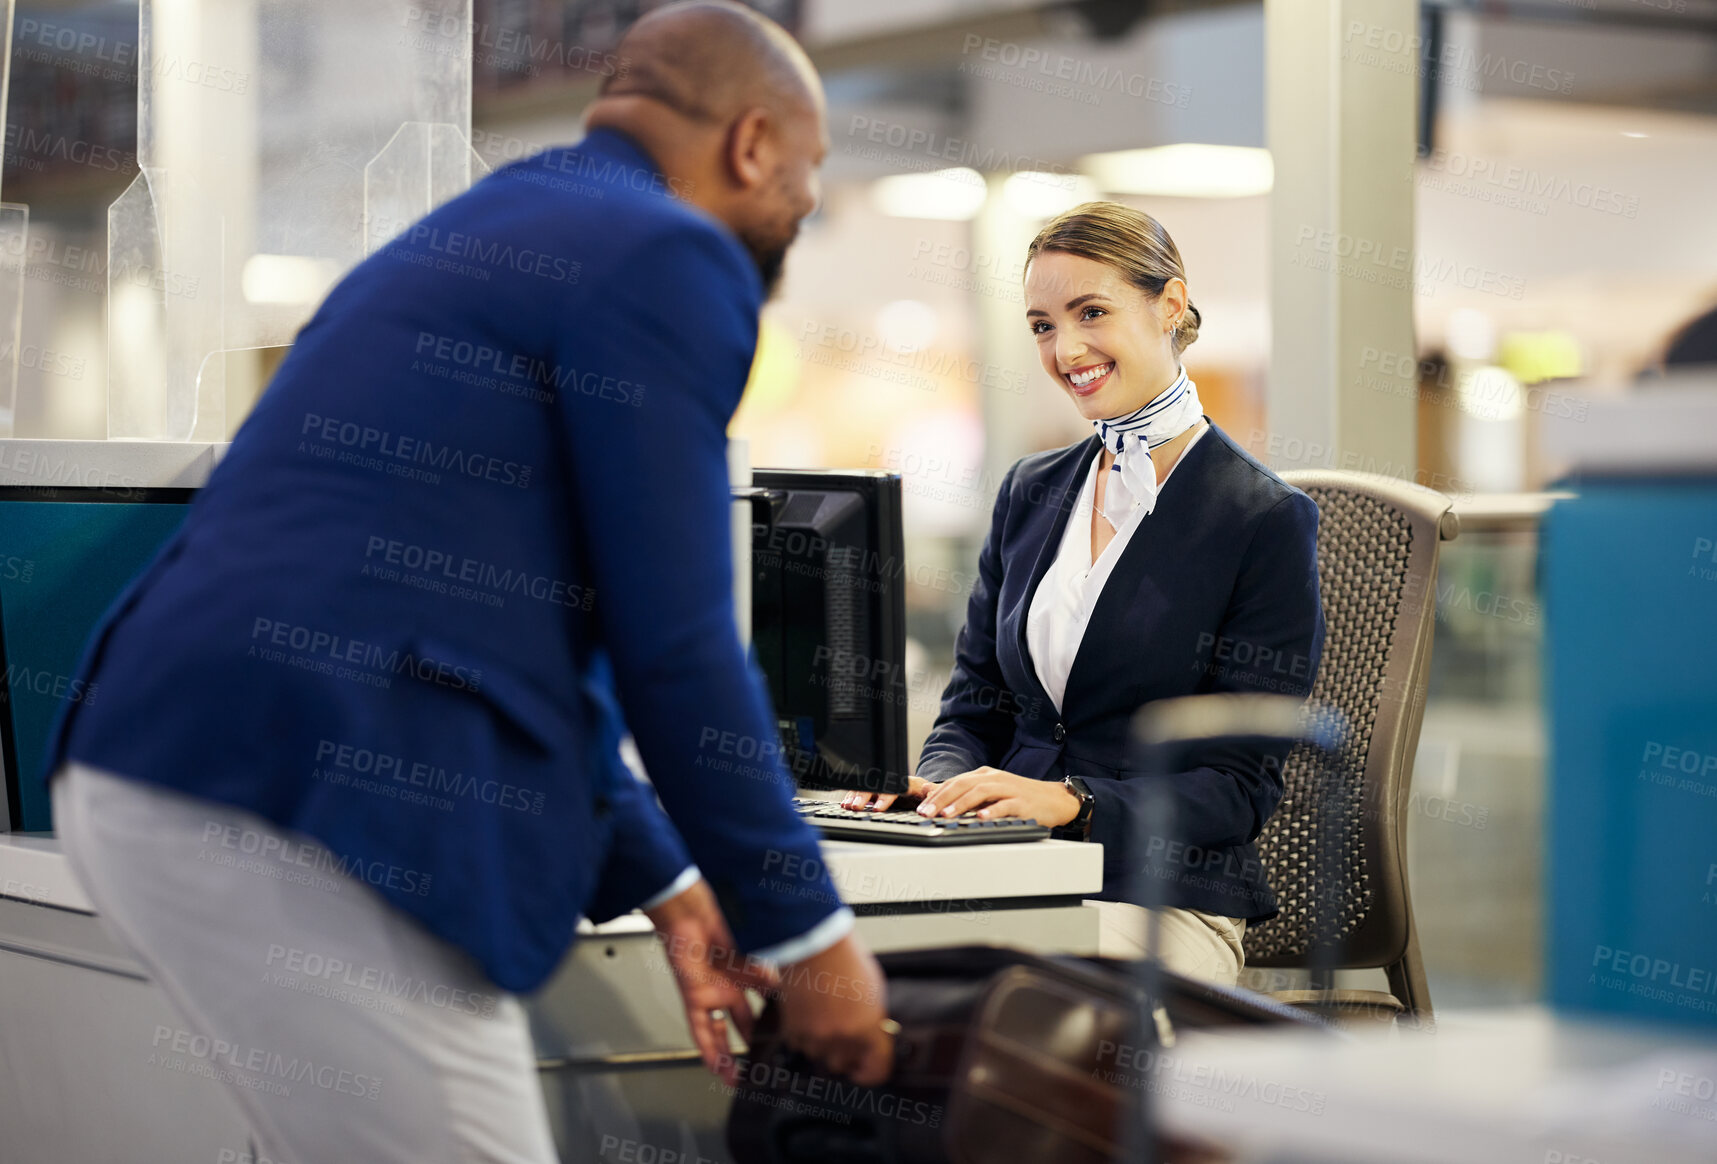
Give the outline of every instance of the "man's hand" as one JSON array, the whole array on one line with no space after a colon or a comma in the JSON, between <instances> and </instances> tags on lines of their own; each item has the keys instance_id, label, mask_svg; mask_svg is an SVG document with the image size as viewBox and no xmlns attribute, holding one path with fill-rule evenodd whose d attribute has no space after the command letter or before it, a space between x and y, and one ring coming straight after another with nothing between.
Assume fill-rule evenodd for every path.
<instances>
[{"instance_id":1,"label":"man's hand","mask_svg":"<svg viewBox=\"0 0 1717 1164\"><path fill-rule=\"evenodd\" d=\"M788 1046L809 1056L834 1074L845 1076L864 1087L884 1084L892 1071L893 1037L886 1029L886 982L879 967L857 936L850 934L822 953L784 968L777 991L782 1018L781 1033Z\"/></svg>"},{"instance_id":2,"label":"man's hand","mask_svg":"<svg viewBox=\"0 0 1717 1164\"><path fill-rule=\"evenodd\" d=\"M676 896L646 912L658 932L683 999L691 1034L707 1066L732 1087L739 1062L731 1054L727 1036L729 1022L749 1041L753 1016L744 988L770 991L776 983L773 972L738 955L730 932L708 883L701 879Z\"/></svg>"},{"instance_id":3,"label":"man's hand","mask_svg":"<svg viewBox=\"0 0 1717 1164\"><path fill-rule=\"evenodd\" d=\"M916 811L925 816L951 817L972 813L983 819L1006 818L1031 819L1052 828L1067 824L1075 819L1080 809L1080 800L1062 783L1029 778L986 766L972 770L932 786Z\"/></svg>"},{"instance_id":4,"label":"man's hand","mask_svg":"<svg viewBox=\"0 0 1717 1164\"><path fill-rule=\"evenodd\" d=\"M848 792L840 803L843 808L855 810L868 809L879 812L886 811L898 803L903 810L927 795L936 786L916 776L910 776L908 792L901 794L876 794L860 791Z\"/></svg>"}]
</instances>

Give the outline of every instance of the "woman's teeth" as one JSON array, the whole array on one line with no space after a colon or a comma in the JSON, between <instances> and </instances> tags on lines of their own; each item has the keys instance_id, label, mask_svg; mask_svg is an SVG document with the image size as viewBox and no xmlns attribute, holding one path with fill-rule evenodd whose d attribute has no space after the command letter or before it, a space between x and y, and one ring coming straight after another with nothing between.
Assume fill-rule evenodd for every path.
<instances>
[{"instance_id":1,"label":"woman's teeth","mask_svg":"<svg viewBox=\"0 0 1717 1164\"><path fill-rule=\"evenodd\" d=\"M1070 373L1068 379L1075 387L1084 387L1103 377L1113 368L1112 363L1108 363L1083 371Z\"/></svg>"}]
</instances>

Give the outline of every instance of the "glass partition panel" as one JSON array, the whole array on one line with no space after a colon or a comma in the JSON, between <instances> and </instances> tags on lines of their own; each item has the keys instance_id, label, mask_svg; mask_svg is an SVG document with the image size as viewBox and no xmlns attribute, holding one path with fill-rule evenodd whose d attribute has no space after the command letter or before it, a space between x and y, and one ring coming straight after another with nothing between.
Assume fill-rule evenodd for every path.
<instances>
[{"instance_id":1,"label":"glass partition panel","mask_svg":"<svg viewBox=\"0 0 1717 1164\"><path fill-rule=\"evenodd\" d=\"M449 124L413 122L400 127L394 137L364 169L364 211L365 253L372 253L410 224L469 185L473 178L489 169L473 151L465 135Z\"/></svg>"},{"instance_id":2,"label":"glass partition panel","mask_svg":"<svg viewBox=\"0 0 1717 1164\"><path fill-rule=\"evenodd\" d=\"M1505 1005L1538 1000L1542 995L1541 898L1546 741L1540 698L1543 621L1537 578L1538 534L1533 530L1495 530L1468 521L1457 539L1444 546L1437 582L1437 614L1427 704L1410 796L1408 858L1416 925L1433 1001L1439 1007Z\"/></svg>"},{"instance_id":3,"label":"glass partition panel","mask_svg":"<svg viewBox=\"0 0 1717 1164\"><path fill-rule=\"evenodd\" d=\"M0 202L0 438L8 438L14 435L18 371L21 357L39 366L43 361L54 362L55 356L37 349L26 353L22 351L22 309L24 289L23 283L28 251L28 206Z\"/></svg>"},{"instance_id":4,"label":"glass partition panel","mask_svg":"<svg viewBox=\"0 0 1717 1164\"><path fill-rule=\"evenodd\" d=\"M164 440L223 439L224 408L207 398L199 375L208 353L223 346L222 244L220 207L187 175L146 166L108 210L108 253L109 437Z\"/></svg>"},{"instance_id":5,"label":"glass partition panel","mask_svg":"<svg viewBox=\"0 0 1717 1164\"><path fill-rule=\"evenodd\" d=\"M21 336L22 283L27 255L28 207L14 204L0 204L0 439L13 436ZM0 35L0 102L0 127L5 125L9 86L14 0L0 0L5 29Z\"/></svg>"},{"instance_id":6,"label":"glass partition panel","mask_svg":"<svg viewBox=\"0 0 1717 1164\"><path fill-rule=\"evenodd\" d=\"M226 401L254 399L263 367L258 359L212 359L213 353L287 346L337 280L372 249L374 231L391 225L390 234L465 188L482 169L469 149L471 58L470 0L141 0L138 51L138 178L109 211L109 437L126 439L223 440L227 434Z\"/></svg>"}]
</instances>

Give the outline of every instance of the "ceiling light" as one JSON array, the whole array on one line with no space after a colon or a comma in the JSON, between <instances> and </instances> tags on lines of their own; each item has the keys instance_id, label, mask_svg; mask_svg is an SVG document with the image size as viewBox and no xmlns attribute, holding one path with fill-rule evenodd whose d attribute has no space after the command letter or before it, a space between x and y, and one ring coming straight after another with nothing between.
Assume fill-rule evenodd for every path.
<instances>
[{"instance_id":1,"label":"ceiling light","mask_svg":"<svg viewBox=\"0 0 1717 1164\"><path fill-rule=\"evenodd\" d=\"M1484 312L1471 308L1460 308L1451 313L1446 322L1446 340L1449 351L1456 359L1471 362L1489 361L1495 351L1496 333L1494 322Z\"/></svg>"},{"instance_id":2,"label":"ceiling light","mask_svg":"<svg viewBox=\"0 0 1717 1164\"><path fill-rule=\"evenodd\" d=\"M244 298L252 304L311 304L319 302L340 276L340 266L331 260L304 256L271 254L255 254L248 259L243 268L241 281Z\"/></svg>"},{"instance_id":3,"label":"ceiling light","mask_svg":"<svg viewBox=\"0 0 1717 1164\"><path fill-rule=\"evenodd\" d=\"M1092 182L1082 174L1035 171L1022 171L1011 175L1004 183L1002 193L1004 200L1011 209L1024 218L1050 219L1077 205L1097 199L1098 193Z\"/></svg>"},{"instance_id":4,"label":"ceiling light","mask_svg":"<svg viewBox=\"0 0 1717 1164\"><path fill-rule=\"evenodd\" d=\"M872 184L872 203L881 213L895 217L949 220L968 220L976 216L987 196L987 188L982 174L971 168L958 167L925 173L897 175L881 178Z\"/></svg>"},{"instance_id":5,"label":"ceiling light","mask_svg":"<svg viewBox=\"0 0 1717 1164\"><path fill-rule=\"evenodd\" d=\"M1166 146L1096 154L1085 157L1080 164L1100 188L1111 193L1205 198L1253 196L1270 192L1273 182L1273 163L1268 150L1262 148L1183 143Z\"/></svg>"}]
</instances>

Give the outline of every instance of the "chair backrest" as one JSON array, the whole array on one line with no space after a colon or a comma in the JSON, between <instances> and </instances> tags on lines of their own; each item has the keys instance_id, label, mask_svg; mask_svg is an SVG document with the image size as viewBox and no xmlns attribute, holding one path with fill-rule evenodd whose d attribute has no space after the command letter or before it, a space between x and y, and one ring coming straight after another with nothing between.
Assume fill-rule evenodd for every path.
<instances>
[{"instance_id":1,"label":"chair backrest","mask_svg":"<svg viewBox=\"0 0 1717 1164\"><path fill-rule=\"evenodd\" d=\"M1456 537L1458 522L1446 495L1393 478L1356 472L1304 471L1283 474L1285 480L1308 493L1321 509L1317 553L1326 638L1311 698L1314 706L1335 709L1349 725L1345 741L1334 758L1299 744L1284 763L1285 798L1258 838L1259 852L1282 911L1275 919L1248 926L1243 940L1249 966L1306 967L1319 945L1334 946L1319 953L1319 962L1334 968L1375 968L1401 959L1413 931L1404 846L1413 758L1420 734L1434 627L1439 542Z\"/></svg>"}]
</instances>

